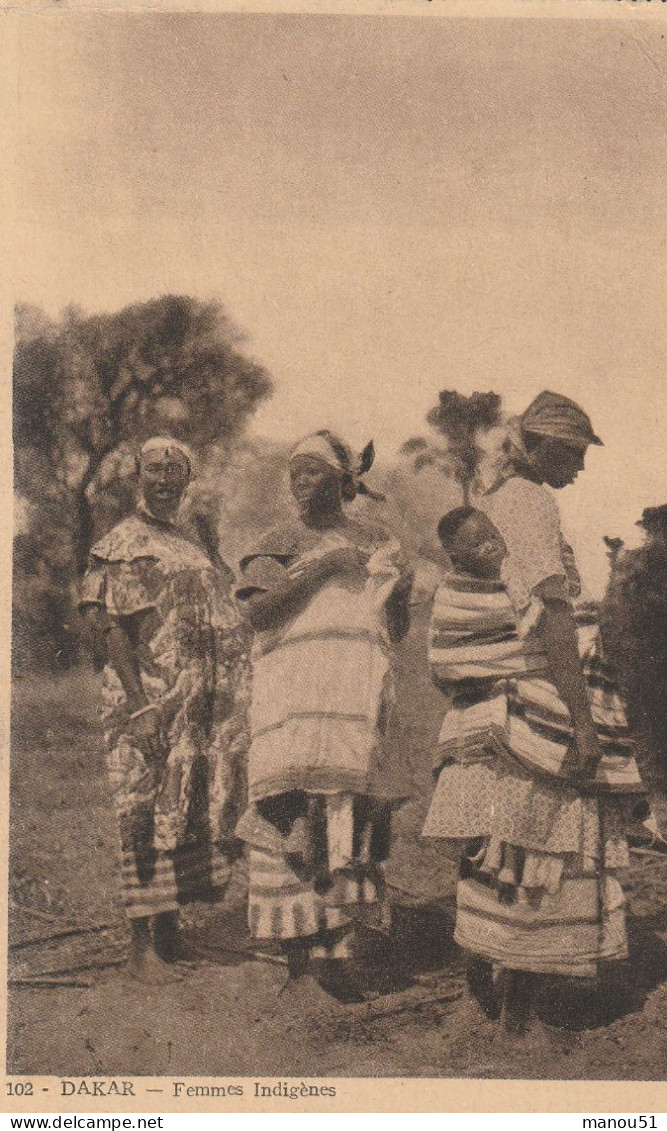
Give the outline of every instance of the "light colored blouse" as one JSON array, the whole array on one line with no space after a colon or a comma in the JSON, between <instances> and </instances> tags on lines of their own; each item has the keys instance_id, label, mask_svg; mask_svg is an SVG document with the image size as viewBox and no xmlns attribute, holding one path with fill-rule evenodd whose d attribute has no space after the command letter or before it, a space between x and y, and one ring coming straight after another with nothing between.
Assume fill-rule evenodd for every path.
<instances>
[{"instance_id":1,"label":"light colored blouse","mask_svg":"<svg viewBox=\"0 0 667 1131\"><path fill-rule=\"evenodd\" d=\"M489 517L500 533L507 547L507 554L501 568L501 577L515 611L520 618L525 617L535 602L536 589L548 581L553 595L575 600L581 596L581 582L571 548L563 538L558 507L556 502L544 486L516 476L508 479L478 500L478 505Z\"/></svg>"}]
</instances>

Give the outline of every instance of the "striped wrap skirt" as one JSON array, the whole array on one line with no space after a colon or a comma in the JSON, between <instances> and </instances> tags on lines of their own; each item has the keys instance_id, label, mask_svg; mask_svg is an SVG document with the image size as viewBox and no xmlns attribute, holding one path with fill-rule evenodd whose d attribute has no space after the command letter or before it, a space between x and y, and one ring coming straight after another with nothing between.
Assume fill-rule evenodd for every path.
<instances>
[{"instance_id":1,"label":"striped wrap skirt","mask_svg":"<svg viewBox=\"0 0 667 1131\"><path fill-rule=\"evenodd\" d=\"M265 940L309 940L313 957L344 958L348 956L355 928L361 926L386 932L391 924L383 867L390 843L390 804L372 802L367 798L341 794L318 798L321 836L319 845L316 829L314 852L307 862L294 856L291 851L290 833L304 808L305 795L294 793L272 799L268 809L261 804L251 806L237 828L238 835L247 842L249 855L249 926L254 937Z\"/></svg>"}]
</instances>

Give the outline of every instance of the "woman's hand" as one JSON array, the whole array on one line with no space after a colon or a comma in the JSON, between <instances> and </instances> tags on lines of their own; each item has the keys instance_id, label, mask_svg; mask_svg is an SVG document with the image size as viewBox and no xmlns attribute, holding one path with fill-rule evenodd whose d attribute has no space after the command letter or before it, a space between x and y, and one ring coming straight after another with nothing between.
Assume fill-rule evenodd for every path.
<instances>
[{"instance_id":1,"label":"woman's hand","mask_svg":"<svg viewBox=\"0 0 667 1131\"><path fill-rule=\"evenodd\" d=\"M599 763L603 755L596 728L587 721L574 727L574 747L571 751L571 757L568 761L573 776L584 779L594 779Z\"/></svg>"},{"instance_id":2,"label":"woman's hand","mask_svg":"<svg viewBox=\"0 0 667 1131\"><path fill-rule=\"evenodd\" d=\"M327 571L332 574L354 575L365 574L369 555L352 545L347 545L333 550L324 555L322 561L326 563Z\"/></svg>"},{"instance_id":3,"label":"woman's hand","mask_svg":"<svg viewBox=\"0 0 667 1131\"><path fill-rule=\"evenodd\" d=\"M154 762L159 758L161 750L161 737L160 716L159 709L152 708L143 710L130 717L128 729L132 737L148 762Z\"/></svg>"},{"instance_id":4,"label":"woman's hand","mask_svg":"<svg viewBox=\"0 0 667 1131\"><path fill-rule=\"evenodd\" d=\"M368 555L352 545L341 545L323 554L316 555L298 563L269 589L252 595L247 602L250 623L256 631L265 631L281 624L307 603L331 577L337 574L365 576Z\"/></svg>"},{"instance_id":5,"label":"woman's hand","mask_svg":"<svg viewBox=\"0 0 667 1131\"><path fill-rule=\"evenodd\" d=\"M396 584L385 605L389 638L392 643L399 643L408 633L410 626L410 601L413 579L413 573L409 571L403 574Z\"/></svg>"},{"instance_id":6,"label":"woman's hand","mask_svg":"<svg viewBox=\"0 0 667 1131\"><path fill-rule=\"evenodd\" d=\"M401 599L407 600L411 595L412 589L414 584L415 576L414 570L410 567L406 565L402 572L400 579L398 580L394 589L394 594Z\"/></svg>"}]
</instances>

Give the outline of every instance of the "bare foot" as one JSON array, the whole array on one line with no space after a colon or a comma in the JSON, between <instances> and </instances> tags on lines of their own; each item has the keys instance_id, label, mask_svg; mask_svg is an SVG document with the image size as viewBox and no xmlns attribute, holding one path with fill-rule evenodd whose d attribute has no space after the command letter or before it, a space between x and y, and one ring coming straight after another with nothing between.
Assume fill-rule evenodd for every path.
<instances>
[{"instance_id":1,"label":"bare foot","mask_svg":"<svg viewBox=\"0 0 667 1131\"><path fill-rule=\"evenodd\" d=\"M183 977L182 973L177 969L163 961L151 947L139 952L132 953L128 961L127 970L131 977L148 985L164 985L181 981Z\"/></svg>"},{"instance_id":2,"label":"bare foot","mask_svg":"<svg viewBox=\"0 0 667 1131\"><path fill-rule=\"evenodd\" d=\"M154 951L162 961L169 964L188 960L183 939L179 930L179 920L177 912L165 912L155 916L153 920L152 943ZM151 946L144 937L143 944Z\"/></svg>"}]
</instances>

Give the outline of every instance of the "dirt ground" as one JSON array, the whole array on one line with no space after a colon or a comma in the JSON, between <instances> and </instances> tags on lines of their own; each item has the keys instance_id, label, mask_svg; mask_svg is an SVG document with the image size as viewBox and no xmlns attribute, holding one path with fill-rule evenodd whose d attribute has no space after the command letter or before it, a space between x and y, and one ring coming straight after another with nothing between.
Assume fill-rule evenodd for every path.
<instances>
[{"instance_id":1,"label":"dirt ground","mask_svg":"<svg viewBox=\"0 0 667 1131\"><path fill-rule=\"evenodd\" d=\"M625 885L629 899L631 958L594 989L560 982L545 986L537 1021L527 1037L509 1039L480 1015L466 993L460 953L451 941L454 904L454 868L439 849L418 839L430 792L430 754L443 711L423 669L423 622L402 649L394 744L412 784L413 799L398 814L389 873L395 922L389 939L364 940L367 974L365 1003L343 1006L313 983L298 1003L281 993L286 971L278 954L256 950L245 928L245 870L241 861L222 907L188 909L184 927L201 956L178 984L158 989L129 981L121 965L128 937L118 898L116 837L102 759L94 676L80 670L49 678L30 676L16 680L13 730L10 916L11 945L8 1071L15 1074L259 1076L398 1076L581 1079L664 1079L667 1044L667 858L636 855ZM663 821L667 814L664 796L657 799Z\"/></svg>"}]
</instances>

